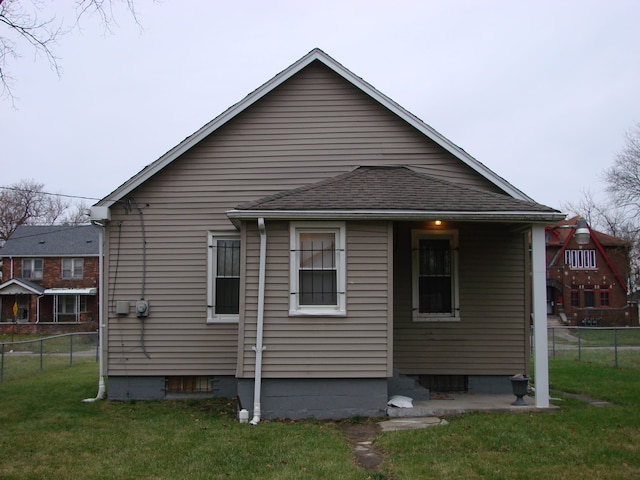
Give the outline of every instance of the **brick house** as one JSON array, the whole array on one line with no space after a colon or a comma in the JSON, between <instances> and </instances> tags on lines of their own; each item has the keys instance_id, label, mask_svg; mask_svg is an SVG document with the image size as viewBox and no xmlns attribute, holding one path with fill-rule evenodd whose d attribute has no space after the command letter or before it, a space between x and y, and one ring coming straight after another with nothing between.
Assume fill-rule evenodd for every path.
<instances>
[{"instance_id":1,"label":"brick house","mask_svg":"<svg viewBox=\"0 0 640 480\"><path fill-rule=\"evenodd\" d=\"M581 326L618 326L638 324L638 315L637 304L628 302L629 257L631 246L628 242L588 227L590 235L588 243L580 246L573 235L579 218L574 217L547 228L546 237L547 283L547 313L553 315L558 315L568 323Z\"/></svg>"},{"instance_id":2,"label":"brick house","mask_svg":"<svg viewBox=\"0 0 640 480\"><path fill-rule=\"evenodd\" d=\"M94 330L97 326L99 304L98 300L99 274L99 246L97 229L90 225L75 226L20 226L0 250L2 261L2 282L0 286L0 332L12 331L22 333L44 333Z\"/></svg>"}]
</instances>

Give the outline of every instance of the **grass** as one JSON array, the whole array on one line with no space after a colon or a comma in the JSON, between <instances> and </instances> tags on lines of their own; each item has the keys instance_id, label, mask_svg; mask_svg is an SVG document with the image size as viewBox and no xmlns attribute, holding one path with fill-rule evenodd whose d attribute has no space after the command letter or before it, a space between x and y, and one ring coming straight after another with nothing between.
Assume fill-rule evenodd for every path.
<instances>
[{"instance_id":1,"label":"grass","mask_svg":"<svg viewBox=\"0 0 640 480\"><path fill-rule=\"evenodd\" d=\"M471 414L450 418L449 426L381 434L375 442L386 458L379 472L368 472L354 464L352 452L335 422L261 422L257 427L237 424L233 403L222 400L82 403L81 399L94 396L97 389L97 366L93 363L60 368L32 378L14 379L0 385L0 479L140 478L145 479L253 479L405 479L428 478L469 479L629 479L640 477L640 368L617 369L593 363L562 360L550 360L550 376L553 389L584 394L616 403L610 407L598 407L568 398L557 402L562 409L541 413L493 413Z\"/></svg>"},{"instance_id":2,"label":"grass","mask_svg":"<svg viewBox=\"0 0 640 480\"><path fill-rule=\"evenodd\" d=\"M378 443L387 453L386 466L393 479L428 478L471 479L540 479L631 479L640 477L640 369L615 369L598 364L563 361L550 361L550 376L553 388L583 394L614 402L616 406L598 407L576 400L566 399L556 403L562 407L560 411L529 414L471 414L453 418L448 427L409 432L385 434Z\"/></svg>"}]
</instances>

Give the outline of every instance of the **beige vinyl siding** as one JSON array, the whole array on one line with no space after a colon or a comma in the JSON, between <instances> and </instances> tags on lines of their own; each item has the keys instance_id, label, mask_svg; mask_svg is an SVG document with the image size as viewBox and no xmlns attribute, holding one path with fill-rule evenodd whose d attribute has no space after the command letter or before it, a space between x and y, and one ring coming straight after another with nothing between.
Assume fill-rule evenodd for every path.
<instances>
[{"instance_id":1,"label":"beige vinyl siding","mask_svg":"<svg viewBox=\"0 0 640 480\"><path fill-rule=\"evenodd\" d=\"M111 207L112 219L107 230L108 338L108 375L235 374L238 324L206 324L207 250L206 245L207 231L235 231L224 212L243 202L327 178L363 165L408 165L444 179L493 191L497 188L478 174L325 67L312 65L237 116ZM388 336L381 318L366 318L372 305L382 305L383 297L378 296L383 269L362 273L371 267L363 259L359 267L348 274L359 283L347 286L358 294L349 298L349 318L338 325L348 331L347 340L363 338L372 343L371 351L381 351ZM322 352L332 352L331 345L339 345L345 330L328 331L332 321L316 322L326 338L309 352L306 374L347 376L357 370L360 376L379 375L385 371L388 363L380 357L350 360L332 370L329 366L338 359L351 358L345 346L342 358ZM150 314L143 326L132 312L127 317L114 317L114 307L117 300L134 302L141 297L143 264L142 231L138 208L142 209L146 243L145 297L150 303ZM288 282L288 259L270 259L270 275L278 275L277 283ZM268 312L279 311L288 301L287 293L270 291L267 300ZM285 334L304 338L310 323L288 320ZM290 374L287 365L274 362L267 367L266 375ZM247 266L247 289L255 291L257 279L256 271ZM258 251L248 250L248 262L253 265ZM356 243L352 243L353 263L358 260ZM254 315L255 306L247 305L247 315ZM142 340L150 358L143 355ZM289 358L299 358L303 349ZM266 360L276 354L267 351ZM273 261L284 262L276 268ZM383 256L382 248L376 255Z\"/></svg>"},{"instance_id":2,"label":"beige vinyl siding","mask_svg":"<svg viewBox=\"0 0 640 480\"><path fill-rule=\"evenodd\" d=\"M410 261L405 250L398 262L395 279L397 301L395 310L394 329L394 364L402 373L413 374L505 375L525 372L527 364L526 326L526 288L524 234L512 232L508 225L479 225L460 226L459 255L460 321L450 322L411 322L411 286ZM407 245L410 234L409 227L403 227L398 237L399 245Z\"/></svg>"},{"instance_id":3,"label":"beige vinyl siding","mask_svg":"<svg viewBox=\"0 0 640 480\"><path fill-rule=\"evenodd\" d=\"M386 222L369 223L347 222L347 316L340 317L289 316L289 222L267 222L268 245L264 329L263 377L268 378L359 378L386 377L390 367L390 287L388 270L389 227ZM255 344L256 326L257 270L258 266L259 240L255 227L249 224L247 246L247 284L244 323L241 328L245 340L241 340L242 359L239 363L238 376L251 378L254 374L255 354L252 349Z\"/></svg>"}]
</instances>

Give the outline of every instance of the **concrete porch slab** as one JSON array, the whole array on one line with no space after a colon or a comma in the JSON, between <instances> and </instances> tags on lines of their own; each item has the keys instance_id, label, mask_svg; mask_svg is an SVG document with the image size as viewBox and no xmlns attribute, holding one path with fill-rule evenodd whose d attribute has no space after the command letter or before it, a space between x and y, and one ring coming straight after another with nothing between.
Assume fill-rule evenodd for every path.
<instances>
[{"instance_id":1,"label":"concrete porch slab","mask_svg":"<svg viewBox=\"0 0 640 480\"><path fill-rule=\"evenodd\" d=\"M435 417L450 416L479 411L486 412L520 412L547 411L558 408L552 405L548 408L542 409L536 407L534 398L527 396L523 398L528 405L524 406L515 406L510 404L517 398L511 394L462 394L448 394L443 398L413 402L413 408L407 408L387 407L387 415L392 418L407 417Z\"/></svg>"}]
</instances>

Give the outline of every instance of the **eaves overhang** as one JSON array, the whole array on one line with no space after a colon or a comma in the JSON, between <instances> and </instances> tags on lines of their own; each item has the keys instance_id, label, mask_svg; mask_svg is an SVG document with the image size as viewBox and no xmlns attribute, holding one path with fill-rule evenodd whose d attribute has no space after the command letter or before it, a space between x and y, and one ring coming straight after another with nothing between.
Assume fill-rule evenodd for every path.
<instances>
[{"instance_id":1,"label":"eaves overhang","mask_svg":"<svg viewBox=\"0 0 640 480\"><path fill-rule=\"evenodd\" d=\"M405 221L421 221L436 220L466 222L474 222L511 223L515 222L547 225L562 220L566 216L560 212L494 211L479 212L457 211L427 211L405 210L258 210L247 210L233 209L226 212L228 217L237 227L239 221L261 218L273 220L382 220Z\"/></svg>"}]
</instances>

